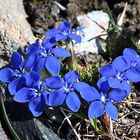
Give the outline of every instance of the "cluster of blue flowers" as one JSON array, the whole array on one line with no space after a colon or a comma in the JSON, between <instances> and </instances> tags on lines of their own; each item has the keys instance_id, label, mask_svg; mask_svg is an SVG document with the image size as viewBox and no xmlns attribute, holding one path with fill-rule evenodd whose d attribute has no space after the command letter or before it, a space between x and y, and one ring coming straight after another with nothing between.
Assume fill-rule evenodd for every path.
<instances>
[{"instance_id":1,"label":"cluster of blue flowers","mask_svg":"<svg viewBox=\"0 0 140 140\"><path fill-rule=\"evenodd\" d=\"M21 103L28 103L30 110L34 116L40 116L47 106L51 106L54 107L63 105L65 103L71 111L76 112L80 109L81 103L82 105L81 98L82 98L89 103L88 116L90 118L96 118L101 116L105 111L112 119L116 120L118 117L118 113L117 109L114 104L114 103L123 101L129 94L131 89L130 86L130 82L140 82L140 59L138 55L135 50L128 48L125 49L122 56L117 57L112 63L113 64L108 64L100 68L99 73L103 76L98 80L97 84L98 90L84 82L78 81L79 75L77 71L73 70L70 71L63 76L60 75L61 63L61 58L72 57L69 51L57 45L59 41L68 41L72 40L77 43L81 43L81 37L75 34L75 31L72 30L69 22L68 21L60 23L58 29L53 29L46 32L47 37L41 42L37 42L28 46L25 51L26 55L26 59L24 60L22 55L18 52L14 52L11 57L10 68L4 68L0 70L0 81L8 83L8 89L10 94L14 96L14 100ZM53 76L47 77L44 81L40 72L45 69Z\"/></svg>"}]
</instances>

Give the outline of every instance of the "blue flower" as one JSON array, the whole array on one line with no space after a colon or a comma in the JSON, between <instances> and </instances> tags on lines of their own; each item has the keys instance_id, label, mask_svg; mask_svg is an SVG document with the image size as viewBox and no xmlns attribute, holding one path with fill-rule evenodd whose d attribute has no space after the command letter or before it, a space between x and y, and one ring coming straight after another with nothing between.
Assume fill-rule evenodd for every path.
<instances>
[{"instance_id":1,"label":"blue flower","mask_svg":"<svg viewBox=\"0 0 140 140\"><path fill-rule=\"evenodd\" d=\"M123 56L127 62L129 66L129 67L133 67L138 68L140 67L140 57L134 49L130 48L125 48L123 52Z\"/></svg>"},{"instance_id":2,"label":"blue flower","mask_svg":"<svg viewBox=\"0 0 140 140\"><path fill-rule=\"evenodd\" d=\"M60 23L60 24L57 30L56 28L50 30L46 32L47 36L52 37L50 36L55 36L57 41L64 40L70 40L70 39L74 40L78 43L81 43L81 37L80 36L75 34L75 33L71 28L70 22L68 21L67 21Z\"/></svg>"},{"instance_id":3,"label":"blue flower","mask_svg":"<svg viewBox=\"0 0 140 140\"><path fill-rule=\"evenodd\" d=\"M88 110L88 114L89 118L96 118L101 116L104 112L105 111L112 119L117 120L118 116L117 108L113 105L113 102L120 102L126 97L127 93L125 90L117 89L118 88L110 89L110 87L108 81L108 79L104 77L103 77L98 81L97 85L99 89L100 92L99 92L93 87L86 87L81 90L80 93L83 99L90 103L89 109Z\"/></svg>"},{"instance_id":4,"label":"blue flower","mask_svg":"<svg viewBox=\"0 0 140 140\"><path fill-rule=\"evenodd\" d=\"M80 92L83 88L89 86L86 83L82 82L76 82L76 81L79 77L79 73L78 75L77 71L70 71L64 75L64 79L58 76L53 76L46 79L45 81L48 88L52 89L52 92L50 93L49 100L48 104L51 106L58 106L63 104L66 99L66 104L70 110L74 111L72 112L77 112L79 110L81 103L81 102L78 96L75 92L75 90L79 91Z\"/></svg>"},{"instance_id":5,"label":"blue flower","mask_svg":"<svg viewBox=\"0 0 140 140\"><path fill-rule=\"evenodd\" d=\"M11 57L11 64L10 62L11 66L8 68L4 68L0 70L0 81L4 82L9 83L8 86L9 91L11 95L14 95L16 91L20 89L23 86L24 82L23 77L24 73L26 73L23 62L23 58L20 53L16 52L14 52Z\"/></svg>"},{"instance_id":6,"label":"blue flower","mask_svg":"<svg viewBox=\"0 0 140 140\"><path fill-rule=\"evenodd\" d=\"M56 75L60 72L60 62L56 57L60 58L64 58L69 57L71 56L69 52L65 49L60 47L53 48L53 47L56 43L56 41L54 37L50 37L52 38L48 38L44 40L43 39L42 45L38 42L35 43L29 46L26 50L28 56L27 60L25 64L25 67L29 69L30 68L32 68L33 71L35 71L39 72L45 67L51 74Z\"/></svg>"},{"instance_id":7,"label":"blue flower","mask_svg":"<svg viewBox=\"0 0 140 140\"><path fill-rule=\"evenodd\" d=\"M136 51L135 50L130 48L126 48L125 50L124 48L123 55L123 56L127 62L129 66L129 68L125 73L126 76L128 80L135 83L140 81L140 58Z\"/></svg>"},{"instance_id":8,"label":"blue flower","mask_svg":"<svg viewBox=\"0 0 140 140\"><path fill-rule=\"evenodd\" d=\"M122 81L127 83L127 81L129 81L135 83L140 81L140 58L138 54L137 55L136 51L130 48L126 48L123 52L123 55L116 58L112 63L113 64L108 64L100 68L100 69L99 73L103 76L108 77L109 82L111 87L113 88L115 87L122 82Z\"/></svg>"},{"instance_id":9,"label":"blue flower","mask_svg":"<svg viewBox=\"0 0 140 140\"><path fill-rule=\"evenodd\" d=\"M45 89L47 88L44 82L42 84L40 81L40 75L36 72L29 72L31 73L26 73L26 75L24 75L25 81L25 86L19 90L15 93L14 100L18 102L23 103L29 102L29 108L33 115L36 117L42 114L45 109L49 94L51 94Z\"/></svg>"},{"instance_id":10,"label":"blue flower","mask_svg":"<svg viewBox=\"0 0 140 140\"><path fill-rule=\"evenodd\" d=\"M99 73L103 76L107 77L110 87L115 88L122 88L120 87L123 82L125 90L129 93L130 91L130 87L127 81L128 77L126 74L127 69L128 71L129 66L127 62L126 61L123 56L120 56L116 58L112 63L113 64L108 64L104 66L101 67L99 71Z\"/></svg>"}]
</instances>

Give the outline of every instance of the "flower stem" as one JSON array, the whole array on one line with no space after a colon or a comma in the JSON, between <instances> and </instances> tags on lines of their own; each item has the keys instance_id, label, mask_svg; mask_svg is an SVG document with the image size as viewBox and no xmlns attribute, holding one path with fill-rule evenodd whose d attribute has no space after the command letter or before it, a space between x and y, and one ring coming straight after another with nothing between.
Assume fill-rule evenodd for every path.
<instances>
[{"instance_id":1,"label":"flower stem","mask_svg":"<svg viewBox=\"0 0 140 140\"><path fill-rule=\"evenodd\" d=\"M3 96L0 92L0 98L2 107L3 115L5 121L12 135L15 140L20 140L20 139L11 125L11 124L7 115L4 103Z\"/></svg>"},{"instance_id":2,"label":"flower stem","mask_svg":"<svg viewBox=\"0 0 140 140\"><path fill-rule=\"evenodd\" d=\"M71 56L68 60L68 65L70 70L71 69L79 71L78 68L79 70L79 66L77 61L76 58L75 53L74 55L73 42L71 41L67 42L66 43L66 47L69 52L70 50Z\"/></svg>"},{"instance_id":3,"label":"flower stem","mask_svg":"<svg viewBox=\"0 0 140 140\"><path fill-rule=\"evenodd\" d=\"M97 123L97 119L95 117L94 119L90 119L91 124L95 132L95 133L100 134L101 134L101 130L98 128Z\"/></svg>"}]
</instances>

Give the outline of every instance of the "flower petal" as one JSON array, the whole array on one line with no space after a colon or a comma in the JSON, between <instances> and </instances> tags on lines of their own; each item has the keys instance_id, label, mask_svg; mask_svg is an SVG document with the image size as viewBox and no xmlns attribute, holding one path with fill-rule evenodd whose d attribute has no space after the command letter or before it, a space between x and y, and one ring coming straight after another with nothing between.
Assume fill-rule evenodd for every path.
<instances>
[{"instance_id":1,"label":"flower petal","mask_svg":"<svg viewBox=\"0 0 140 140\"><path fill-rule=\"evenodd\" d=\"M43 69L45 65L46 58L42 57L39 57L34 65L32 69L33 71L40 72L42 69L43 71Z\"/></svg>"},{"instance_id":2,"label":"flower petal","mask_svg":"<svg viewBox=\"0 0 140 140\"><path fill-rule=\"evenodd\" d=\"M8 68L4 68L0 70L0 81L5 82L9 82L13 79L14 73L12 69Z\"/></svg>"},{"instance_id":3,"label":"flower petal","mask_svg":"<svg viewBox=\"0 0 140 140\"><path fill-rule=\"evenodd\" d=\"M131 90L131 88L127 81L122 81L119 88L126 91L127 92L127 96L128 96Z\"/></svg>"},{"instance_id":4,"label":"flower petal","mask_svg":"<svg viewBox=\"0 0 140 140\"><path fill-rule=\"evenodd\" d=\"M89 87L91 86L84 82L76 82L74 83L73 84L73 88L77 90L79 92L85 88L88 87Z\"/></svg>"},{"instance_id":5,"label":"flower petal","mask_svg":"<svg viewBox=\"0 0 140 140\"><path fill-rule=\"evenodd\" d=\"M42 46L46 48L47 49L51 49L55 44L56 46L56 37L51 37L49 38L45 38L42 42Z\"/></svg>"},{"instance_id":6,"label":"flower petal","mask_svg":"<svg viewBox=\"0 0 140 140\"><path fill-rule=\"evenodd\" d=\"M66 92L63 90L58 90L50 92L49 101L49 105L52 106L58 106L63 104L66 97Z\"/></svg>"},{"instance_id":7,"label":"flower petal","mask_svg":"<svg viewBox=\"0 0 140 140\"><path fill-rule=\"evenodd\" d=\"M110 87L108 81L108 79L106 77L102 77L98 80L97 85L101 92L106 93L109 91Z\"/></svg>"},{"instance_id":8,"label":"flower petal","mask_svg":"<svg viewBox=\"0 0 140 140\"><path fill-rule=\"evenodd\" d=\"M77 27L76 30L76 31L80 31L86 28L85 26L81 25Z\"/></svg>"},{"instance_id":9,"label":"flower petal","mask_svg":"<svg viewBox=\"0 0 140 140\"><path fill-rule=\"evenodd\" d=\"M78 79L79 77L79 76L78 72L73 70L74 71L71 71L65 74L64 78L67 83L72 83Z\"/></svg>"},{"instance_id":10,"label":"flower petal","mask_svg":"<svg viewBox=\"0 0 140 140\"><path fill-rule=\"evenodd\" d=\"M118 78L114 78L112 77L108 79L109 86L113 88L119 88L121 82Z\"/></svg>"},{"instance_id":11,"label":"flower petal","mask_svg":"<svg viewBox=\"0 0 140 140\"><path fill-rule=\"evenodd\" d=\"M127 96L127 92L125 90L117 89L112 89L109 93L107 97L108 98L116 102L120 102L126 98Z\"/></svg>"},{"instance_id":12,"label":"flower petal","mask_svg":"<svg viewBox=\"0 0 140 140\"><path fill-rule=\"evenodd\" d=\"M114 76L116 73L115 69L113 68L111 64L107 64L107 65L101 67L99 71L99 72L102 76L109 77Z\"/></svg>"},{"instance_id":13,"label":"flower petal","mask_svg":"<svg viewBox=\"0 0 140 140\"><path fill-rule=\"evenodd\" d=\"M95 101L91 103L88 110L88 117L91 118L95 118L99 117L103 114L104 110L104 103L101 101Z\"/></svg>"},{"instance_id":14,"label":"flower petal","mask_svg":"<svg viewBox=\"0 0 140 140\"><path fill-rule=\"evenodd\" d=\"M140 71L140 57L139 55L136 61L136 65L130 65L134 67L139 71Z\"/></svg>"},{"instance_id":15,"label":"flower petal","mask_svg":"<svg viewBox=\"0 0 140 140\"><path fill-rule=\"evenodd\" d=\"M69 92L66 99L66 104L70 110L74 111L72 112L77 112L79 110L81 103L80 99L79 98L75 92Z\"/></svg>"},{"instance_id":16,"label":"flower petal","mask_svg":"<svg viewBox=\"0 0 140 140\"><path fill-rule=\"evenodd\" d=\"M26 53L28 56L32 54L33 55L38 54L40 51L40 47L41 47L39 42L35 42L35 43L29 45L26 49Z\"/></svg>"},{"instance_id":17,"label":"flower petal","mask_svg":"<svg viewBox=\"0 0 140 140\"><path fill-rule=\"evenodd\" d=\"M57 48L54 48L52 51L53 54L58 57L70 57L71 56L70 52L63 48L59 48L61 47Z\"/></svg>"},{"instance_id":18,"label":"flower petal","mask_svg":"<svg viewBox=\"0 0 140 140\"><path fill-rule=\"evenodd\" d=\"M118 118L118 112L116 106L114 106L111 102L107 102L106 105L105 109L107 114L114 120L117 120Z\"/></svg>"},{"instance_id":19,"label":"flower petal","mask_svg":"<svg viewBox=\"0 0 140 140\"><path fill-rule=\"evenodd\" d=\"M69 38L74 40L78 43L81 43L81 36L74 34L69 34L68 36Z\"/></svg>"},{"instance_id":20,"label":"flower petal","mask_svg":"<svg viewBox=\"0 0 140 140\"><path fill-rule=\"evenodd\" d=\"M136 83L140 81L140 72L133 68L130 69L125 72L125 75L129 81Z\"/></svg>"},{"instance_id":21,"label":"flower petal","mask_svg":"<svg viewBox=\"0 0 140 140\"><path fill-rule=\"evenodd\" d=\"M23 59L20 53L16 52L13 52L12 56L11 57L11 64L14 69L17 69L21 66Z\"/></svg>"},{"instance_id":22,"label":"flower petal","mask_svg":"<svg viewBox=\"0 0 140 140\"><path fill-rule=\"evenodd\" d=\"M45 109L46 105L45 100L43 96L37 96L35 99L34 97L30 100L29 104L29 108L33 115L36 117L41 115Z\"/></svg>"},{"instance_id":23,"label":"flower petal","mask_svg":"<svg viewBox=\"0 0 140 140\"><path fill-rule=\"evenodd\" d=\"M32 88L38 85L41 77L40 76L37 72L31 71L30 73L26 73L22 76L25 78L25 82L26 86Z\"/></svg>"},{"instance_id":24,"label":"flower petal","mask_svg":"<svg viewBox=\"0 0 140 140\"><path fill-rule=\"evenodd\" d=\"M42 96L43 96L47 105L49 105L49 100L50 92L46 90L43 90L42 92Z\"/></svg>"},{"instance_id":25,"label":"flower petal","mask_svg":"<svg viewBox=\"0 0 140 140\"><path fill-rule=\"evenodd\" d=\"M68 32L70 30L70 26L71 26L69 21L64 21L66 22L62 22L60 23L58 28L63 32L63 31Z\"/></svg>"},{"instance_id":26,"label":"flower petal","mask_svg":"<svg viewBox=\"0 0 140 140\"><path fill-rule=\"evenodd\" d=\"M138 58L137 55L138 55L136 51L134 49L130 48L125 48L123 52L123 56L126 58L127 62L130 62L131 64L131 62L136 60Z\"/></svg>"},{"instance_id":27,"label":"flower petal","mask_svg":"<svg viewBox=\"0 0 140 140\"><path fill-rule=\"evenodd\" d=\"M60 30L59 30L55 28L53 29L52 29L46 32L46 35L50 37L53 36L54 36L59 33L60 33Z\"/></svg>"},{"instance_id":28,"label":"flower petal","mask_svg":"<svg viewBox=\"0 0 140 140\"><path fill-rule=\"evenodd\" d=\"M91 86L83 88L80 92L81 97L85 100L89 102L97 99L100 99L101 97L97 90L93 87L89 87Z\"/></svg>"},{"instance_id":29,"label":"flower petal","mask_svg":"<svg viewBox=\"0 0 140 140\"><path fill-rule=\"evenodd\" d=\"M16 79L14 80L8 84L8 89L11 95L15 95L16 91L16 87L18 83L18 80L20 79Z\"/></svg>"},{"instance_id":30,"label":"flower petal","mask_svg":"<svg viewBox=\"0 0 140 140\"><path fill-rule=\"evenodd\" d=\"M35 93L35 91L31 90L28 88L25 87L21 89L17 92L16 93L14 97L14 100L21 103L29 102L32 97Z\"/></svg>"},{"instance_id":31,"label":"flower petal","mask_svg":"<svg viewBox=\"0 0 140 140\"><path fill-rule=\"evenodd\" d=\"M126 80L121 81L117 78L112 78L112 77L108 80L109 82L110 87L115 88L122 89L120 90L124 90L128 93L126 94L129 94L131 90L130 86L127 82Z\"/></svg>"},{"instance_id":32,"label":"flower petal","mask_svg":"<svg viewBox=\"0 0 140 140\"><path fill-rule=\"evenodd\" d=\"M46 60L45 65L46 69L52 74L55 75L59 74L60 70L60 61L52 56L48 56Z\"/></svg>"},{"instance_id":33,"label":"flower petal","mask_svg":"<svg viewBox=\"0 0 140 140\"><path fill-rule=\"evenodd\" d=\"M62 33L58 33L57 35L56 33L56 40L59 41L68 39L68 35L66 33L66 35Z\"/></svg>"},{"instance_id":34,"label":"flower petal","mask_svg":"<svg viewBox=\"0 0 140 140\"><path fill-rule=\"evenodd\" d=\"M22 79L20 78L18 78L12 81L8 84L8 89L11 95L15 95L18 90L23 87Z\"/></svg>"},{"instance_id":35,"label":"flower petal","mask_svg":"<svg viewBox=\"0 0 140 140\"><path fill-rule=\"evenodd\" d=\"M112 66L116 69L117 72L121 72L127 69L128 67L126 60L125 61L124 57L120 56L118 57L112 62Z\"/></svg>"},{"instance_id":36,"label":"flower petal","mask_svg":"<svg viewBox=\"0 0 140 140\"><path fill-rule=\"evenodd\" d=\"M37 59L37 55L31 55L26 59L25 63L24 68L27 69L33 68L35 64Z\"/></svg>"},{"instance_id":37,"label":"flower petal","mask_svg":"<svg viewBox=\"0 0 140 140\"><path fill-rule=\"evenodd\" d=\"M53 77L48 77L45 81L45 82L48 88L49 87L51 89L57 89L62 88L63 85L62 80L59 76L51 76Z\"/></svg>"}]
</instances>

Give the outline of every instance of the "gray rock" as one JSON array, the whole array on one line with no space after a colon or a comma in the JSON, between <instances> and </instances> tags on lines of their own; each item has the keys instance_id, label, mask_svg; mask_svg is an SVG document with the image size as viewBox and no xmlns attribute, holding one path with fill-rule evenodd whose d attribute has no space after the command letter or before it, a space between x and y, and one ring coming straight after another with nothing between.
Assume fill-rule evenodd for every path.
<instances>
[{"instance_id":1,"label":"gray rock","mask_svg":"<svg viewBox=\"0 0 140 140\"><path fill-rule=\"evenodd\" d=\"M34 118L33 116L29 110L27 104L23 104L15 102L11 100L7 100L6 102L5 100L5 105L7 113L7 114L9 117L10 122L12 126L21 140L60 140L60 139L51 129L50 123L47 120L47 116L44 114L43 113L40 117Z\"/></svg>"},{"instance_id":2,"label":"gray rock","mask_svg":"<svg viewBox=\"0 0 140 140\"><path fill-rule=\"evenodd\" d=\"M1 121L0 124L0 140L9 140L9 139L5 133L1 125Z\"/></svg>"},{"instance_id":3,"label":"gray rock","mask_svg":"<svg viewBox=\"0 0 140 140\"><path fill-rule=\"evenodd\" d=\"M19 47L23 49L24 46L29 42L31 43L35 41L35 37L34 37L30 26L26 20L27 16L25 13L22 0L0 0L0 68L4 66L9 63L9 59L12 52L17 50ZM7 113L8 116L12 126L20 138L22 140L59 140L59 139L55 133L51 130L47 124L47 120L46 116L43 115L37 118L34 118L28 108L26 104L23 104L17 103L13 101L6 100L5 105ZM6 140L3 134L2 135L3 131L2 132L0 128L0 140ZM3 116L1 109L0 110L0 115ZM7 89L3 92L6 93ZM6 126L6 123L3 125Z\"/></svg>"},{"instance_id":4,"label":"gray rock","mask_svg":"<svg viewBox=\"0 0 140 140\"><path fill-rule=\"evenodd\" d=\"M58 135L54 134L54 132L50 129L48 128L42 123L37 119L34 119L35 123L36 126L37 124L37 127L43 140L61 140L56 136Z\"/></svg>"},{"instance_id":5,"label":"gray rock","mask_svg":"<svg viewBox=\"0 0 140 140\"><path fill-rule=\"evenodd\" d=\"M26 19L27 17L26 13L25 13L22 0L16 0L18 1L12 0L0 0L0 68L8 63L9 59L11 53L21 47L25 46L28 43L26 42L31 42L35 40L35 38L32 33L31 28Z\"/></svg>"}]
</instances>

